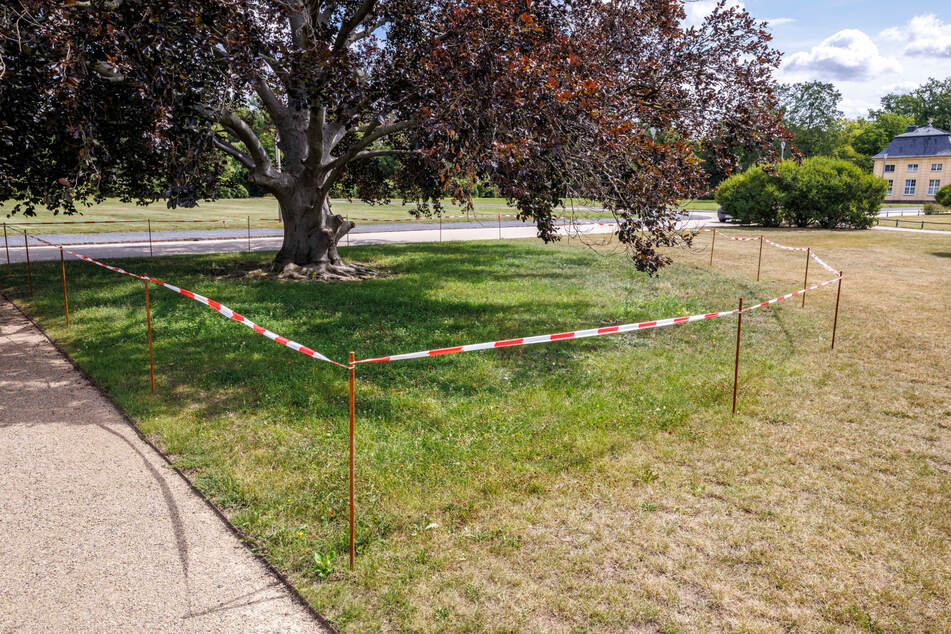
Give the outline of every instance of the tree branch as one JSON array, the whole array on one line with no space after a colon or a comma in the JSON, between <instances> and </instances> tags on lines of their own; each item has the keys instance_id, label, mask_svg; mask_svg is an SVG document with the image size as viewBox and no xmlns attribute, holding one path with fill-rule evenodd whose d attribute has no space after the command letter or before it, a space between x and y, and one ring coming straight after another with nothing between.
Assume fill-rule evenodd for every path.
<instances>
[{"instance_id":1,"label":"tree branch","mask_svg":"<svg viewBox=\"0 0 951 634\"><path fill-rule=\"evenodd\" d=\"M355 12L353 16L342 25L338 33L334 43L333 50L335 53L340 51L346 45L351 34L362 22L372 10L377 0L365 0L359 9Z\"/></svg>"},{"instance_id":2,"label":"tree branch","mask_svg":"<svg viewBox=\"0 0 951 634\"><path fill-rule=\"evenodd\" d=\"M352 160L361 152L378 140L388 135L411 127L415 122L412 120L404 120L381 127L377 128L365 135L358 141L348 148L346 152L327 165L327 168L332 171L337 170Z\"/></svg>"},{"instance_id":3,"label":"tree branch","mask_svg":"<svg viewBox=\"0 0 951 634\"><path fill-rule=\"evenodd\" d=\"M248 156L226 141L225 141L216 137L213 140L213 144L219 149L230 155L236 159L249 169L253 169L255 165L254 161Z\"/></svg>"},{"instance_id":4,"label":"tree branch","mask_svg":"<svg viewBox=\"0 0 951 634\"><path fill-rule=\"evenodd\" d=\"M358 160L382 157L384 156L405 155L416 153L414 150L392 149L379 149L381 150L364 151L357 153L352 160Z\"/></svg>"}]
</instances>

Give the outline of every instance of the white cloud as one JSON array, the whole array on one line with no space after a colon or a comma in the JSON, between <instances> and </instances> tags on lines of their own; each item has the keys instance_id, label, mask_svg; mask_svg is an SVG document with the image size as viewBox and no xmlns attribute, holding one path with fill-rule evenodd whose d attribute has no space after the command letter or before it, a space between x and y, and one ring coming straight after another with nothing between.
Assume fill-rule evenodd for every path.
<instances>
[{"instance_id":1,"label":"white cloud","mask_svg":"<svg viewBox=\"0 0 951 634\"><path fill-rule=\"evenodd\" d=\"M874 42L863 31L852 29L845 29L824 40L807 52L799 52L788 57L782 68L785 73L798 74L810 79L841 81L862 81L876 78L882 74L899 72L903 69L896 60L882 56Z\"/></svg>"},{"instance_id":2,"label":"white cloud","mask_svg":"<svg viewBox=\"0 0 951 634\"><path fill-rule=\"evenodd\" d=\"M687 25L695 26L701 24L706 17L712 13L720 0L694 0L685 3L686 19ZM727 8L734 7L741 8L745 8L742 0L728 0L726 4Z\"/></svg>"},{"instance_id":3,"label":"white cloud","mask_svg":"<svg viewBox=\"0 0 951 634\"><path fill-rule=\"evenodd\" d=\"M797 20L791 18L768 18L764 21L771 27L776 26L793 23Z\"/></svg>"},{"instance_id":4,"label":"white cloud","mask_svg":"<svg viewBox=\"0 0 951 634\"><path fill-rule=\"evenodd\" d=\"M906 26L889 28L880 34L883 38L904 44L903 54L912 57L934 57L951 58L951 24L944 23L934 14L913 17Z\"/></svg>"}]
</instances>

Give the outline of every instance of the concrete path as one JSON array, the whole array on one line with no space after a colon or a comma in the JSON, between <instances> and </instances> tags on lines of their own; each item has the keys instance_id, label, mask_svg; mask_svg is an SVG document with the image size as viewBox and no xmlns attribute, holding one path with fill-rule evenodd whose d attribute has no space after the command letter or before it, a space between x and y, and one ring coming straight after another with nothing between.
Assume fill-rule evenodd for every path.
<instances>
[{"instance_id":1,"label":"concrete path","mask_svg":"<svg viewBox=\"0 0 951 634\"><path fill-rule=\"evenodd\" d=\"M0 632L323 632L321 626L280 581L240 543L223 522L168 464L127 425L126 421L11 304L0 297Z\"/></svg>"}]
</instances>

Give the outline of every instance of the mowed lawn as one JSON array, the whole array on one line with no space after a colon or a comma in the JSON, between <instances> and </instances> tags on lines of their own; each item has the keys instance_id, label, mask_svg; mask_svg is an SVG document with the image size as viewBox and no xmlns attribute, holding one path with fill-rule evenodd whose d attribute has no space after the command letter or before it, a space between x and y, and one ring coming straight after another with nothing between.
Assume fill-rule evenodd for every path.
<instances>
[{"instance_id":1,"label":"mowed lawn","mask_svg":"<svg viewBox=\"0 0 951 634\"><path fill-rule=\"evenodd\" d=\"M145 207L112 199L90 207L80 207L80 214L71 215L55 214L44 208L38 208L36 216L27 218L21 214L12 215L13 202L0 203L0 221L16 225L23 223L77 221L124 221L120 224L70 225L22 225L33 233L50 232L57 233L143 231L148 228L147 219L152 219L152 231L192 229L243 229L250 223L252 228L280 228L278 203L275 198L269 196L243 199L224 199L211 202L202 202L198 207L169 209L163 200ZM411 215L415 205L394 201L387 204L371 205L359 201L333 200L332 205L333 212L349 218L358 224L412 220L420 222L438 224L438 217L416 219ZM446 221L495 223L499 214L513 214L517 211L500 198L477 198L471 211L444 200L444 213ZM699 210L716 210L716 202L709 200L682 201L684 208ZM574 216L604 215L584 208L594 205L589 201L575 201ZM220 222L189 223L183 220L216 220Z\"/></svg>"},{"instance_id":2,"label":"mowed lawn","mask_svg":"<svg viewBox=\"0 0 951 634\"><path fill-rule=\"evenodd\" d=\"M829 351L835 287L810 295L744 317L739 414L730 416L736 319L728 318L624 335L358 367L357 444L358 555L354 574L347 569L347 372L285 349L187 299L156 288L152 293L158 395L149 394L142 284L86 264L68 262L72 326L65 329L58 263L35 265L36 297L29 299L21 266L0 282L232 519L254 546L285 572L318 610L346 631L949 631L951 621L951 336L947 323L951 301L951 242L946 235L770 230L767 237L786 244L808 246L845 273L837 350ZM761 283L755 283L757 243L717 240L712 271L708 266L710 234L701 235L695 249L672 252L678 262L654 279L634 272L610 247L544 246L532 241L345 248L345 257L374 264L388 277L359 284L317 285L228 280L224 274L263 264L266 253L117 261L122 265L212 297L266 326L341 361L354 349L357 358L732 308L742 294L748 303L801 287L805 254L765 249ZM315 565L314 554L337 554L328 577ZM810 281L830 276L813 264Z\"/></svg>"},{"instance_id":3,"label":"mowed lawn","mask_svg":"<svg viewBox=\"0 0 951 634\"><path fill-rule=\"evenodd\" d=\"M905 218L883 218L879 220L878 225L886 227L893 227L917 229L942 230L951 230L951 214L937 214L933 215L924 215Z\"/></svg>"}]
</instances>

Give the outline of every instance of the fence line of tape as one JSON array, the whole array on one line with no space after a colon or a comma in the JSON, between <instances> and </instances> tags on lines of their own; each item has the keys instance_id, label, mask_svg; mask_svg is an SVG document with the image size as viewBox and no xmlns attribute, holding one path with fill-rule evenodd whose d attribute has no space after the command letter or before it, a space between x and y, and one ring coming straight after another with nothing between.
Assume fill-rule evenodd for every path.
<instances>
[{"instance_id":1,"label":"fence line of tape","mask_svg":"<svg viewBox=\"0 0 951 634\"><path fill-rule=\"evenodd\" d=\"M227 318L242 324L263 336L281 345L313 358L346 368L347 366L332 360L313 349L275 333L257 324L246 317L223 304L194 292L164 282L153 277L140 275L98 261L94 259L38 237L30 235L28 237L38 242L57 248L79 259L96 265L116 273L142 280L146 280L205 305Z\"/></svg>"},{"instance_id":2,"label":"fence line of tape","mask_svg":"<svg viewBox=\"0 0 951 634\"><path fill-rule=\"evenodd\" d=\"M595 328L461 345L414 352L361 359L354 363L361 364L399 361L440 356L459 353L528 345L617 334L658 328L735 315L766 307L779 302L832 284L841 279L841 274L810 251L810 255L824 268L837 276L831 279L745 308L683 316ZM148 276L138 275L117 267L111 266L36 236L28 235L30 239L61 250L77 258L114 272L154 283L206 305L229 319L239 322L265 337L282 345L310 357L342 367L348 367L329 358L310 348L264 328L219 302ZM777 248L799 251L808 249L799 247L790 247L766 240L769 244ZM759 237L738 237L718 232L728 238L743 241L759 240ZM597 223L588 223L615 227L616 223ZM701 231L712 231L705 228Z\"/></svg>"}]
</instances>

